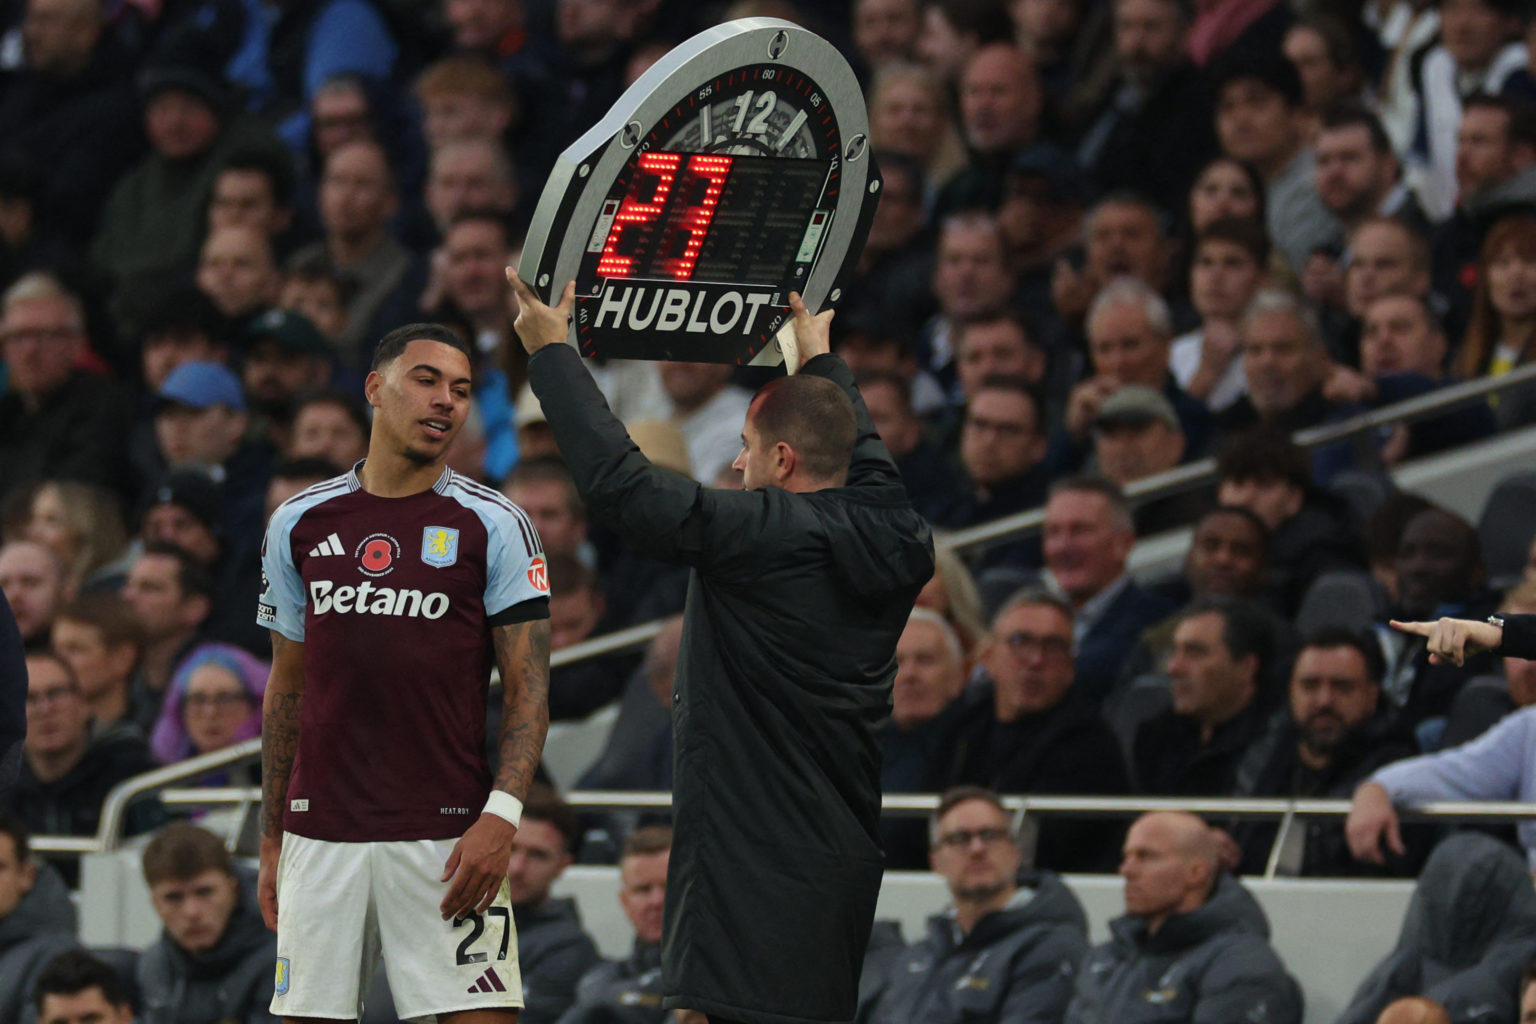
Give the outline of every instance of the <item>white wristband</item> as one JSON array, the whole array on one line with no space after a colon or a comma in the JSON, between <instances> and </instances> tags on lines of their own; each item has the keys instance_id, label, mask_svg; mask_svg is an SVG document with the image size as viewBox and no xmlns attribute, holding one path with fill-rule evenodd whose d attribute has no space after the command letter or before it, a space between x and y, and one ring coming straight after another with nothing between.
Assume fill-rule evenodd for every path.
<instances>
[{"instance_id":1,"label":"white wristband","mask_svg":"<svg viewBox=\"0 0 1536 1024\"><path fill-rule=\"evenodd\" d=\"M494 789L490 792L482 813L490 813L507 821L515 826L519 826L523 809L523 803L518 798L498 789Z\"/></svg>"}]
</instances>

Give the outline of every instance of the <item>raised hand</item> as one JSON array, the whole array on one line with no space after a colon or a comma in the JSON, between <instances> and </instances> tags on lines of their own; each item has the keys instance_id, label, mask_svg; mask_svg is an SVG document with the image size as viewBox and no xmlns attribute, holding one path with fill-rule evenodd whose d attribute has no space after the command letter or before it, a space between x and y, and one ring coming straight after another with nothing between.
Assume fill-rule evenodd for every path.
<instances>
[{"instance_id":1,"label":"raised hand","mask_svg":"<svg viewBox=\"0 0 1536 1024\"><path fill-rule=\"evenodd\" d=\"M517 274L515 268L508 266L506 276L512 288L515 301L516 315L514 330L530 355L549 345L565 343L568 336L575 295L574 281L567 284L557 305L553 308L545 304Z\"/></svg>"}]
</instances>

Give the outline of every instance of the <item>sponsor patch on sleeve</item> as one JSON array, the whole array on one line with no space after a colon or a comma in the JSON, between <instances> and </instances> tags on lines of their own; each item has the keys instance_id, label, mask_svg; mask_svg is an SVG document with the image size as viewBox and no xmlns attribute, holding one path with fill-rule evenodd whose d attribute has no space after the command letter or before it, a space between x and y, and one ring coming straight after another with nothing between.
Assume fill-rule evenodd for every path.
<instances>
[{"instance_id":1,"label":"sponsor patch on sleeve","mask_svg":"<svg viewBox=\"0 0 1536 1024\"><path fill-rule=\"evenodd\" d=\"M270 604L261 602L258 605L258 621L262 622L275 624L276 618L276 607Z\"/></svg>"}]
</instances>

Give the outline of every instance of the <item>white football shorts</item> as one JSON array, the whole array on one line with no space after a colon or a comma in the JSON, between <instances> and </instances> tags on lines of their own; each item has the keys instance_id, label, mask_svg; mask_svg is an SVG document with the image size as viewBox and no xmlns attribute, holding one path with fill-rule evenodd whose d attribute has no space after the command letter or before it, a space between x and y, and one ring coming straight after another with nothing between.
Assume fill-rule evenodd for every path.
<instances>
[{"instance_id":1,"label":"white football shorts","mask_svg":"<svg viewBox=\"0 0 1536 1024\"><path fill-rule=\"evenodd\" d=\"M439 881L456 840L351 843L321 841L285 832L278 870L278 930L276 976L271 1012L279 1016L359 1020L363 1001L381 954L398 1015L403 1020L433 1022L438 1014L477 1009L519 1009L523 999L509 890L505 881L487 913L444 922L439 906L450 885Z\"/></svg>"}]
</instances>

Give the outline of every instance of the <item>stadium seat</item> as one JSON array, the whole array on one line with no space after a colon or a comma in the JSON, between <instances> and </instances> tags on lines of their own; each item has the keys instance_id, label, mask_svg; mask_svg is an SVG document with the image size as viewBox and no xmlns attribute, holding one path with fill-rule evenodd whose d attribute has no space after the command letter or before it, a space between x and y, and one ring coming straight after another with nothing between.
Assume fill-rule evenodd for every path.
<instances>
[{"instance_id":1,"label":"stadium seat","mask_svg":"<svg viewBox=\"0 0 1536 1024\"><path fill-rule=\"evenodd\" d=\"M1520 581L1523 575L1531 540L1536 534L1536 517L1532 517L1532 509L1536 507L1536 474L1526 471L1505 477L1495 487L1483 507L1477 527L1489 584L1496 589L1506 589Z\"/></svg>"},{"instance_id":2,"label":"stadium seat","mask_svg":"<svg viewBox=\"0 0 1536 1024\"><path fill-rule=\"evenodd\" d=\"M1387 611L1387 597L1381 586L1367 573L1362 571L1343 570L1321 574L1308 589L1299 606L1295 621L1296 630L1302 637L1324 625L1341 625L1357 632L1368 632Z\"/></svg>"}]
</instances>

